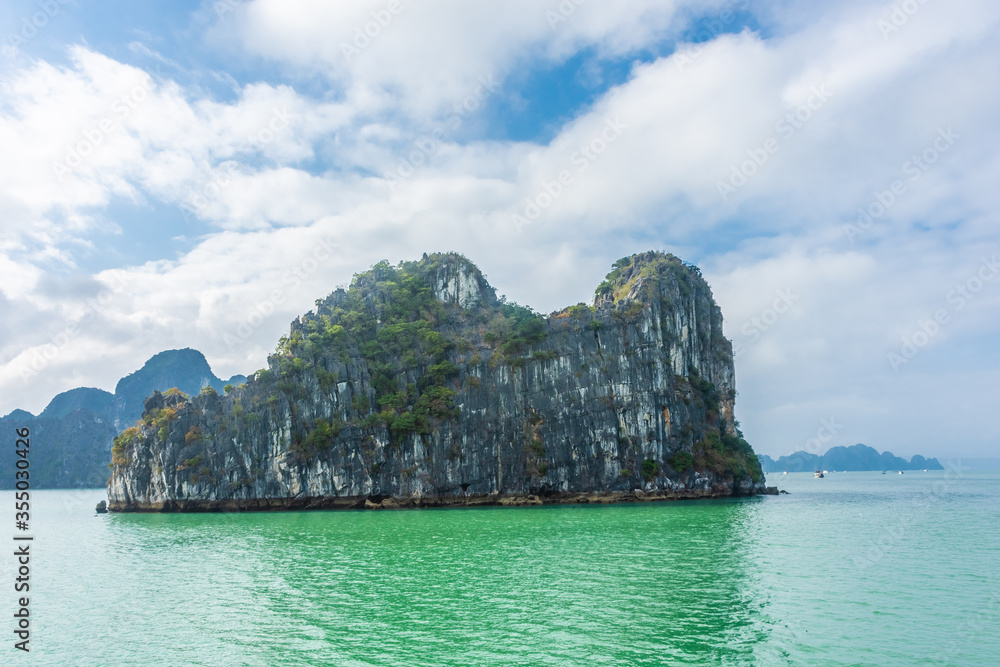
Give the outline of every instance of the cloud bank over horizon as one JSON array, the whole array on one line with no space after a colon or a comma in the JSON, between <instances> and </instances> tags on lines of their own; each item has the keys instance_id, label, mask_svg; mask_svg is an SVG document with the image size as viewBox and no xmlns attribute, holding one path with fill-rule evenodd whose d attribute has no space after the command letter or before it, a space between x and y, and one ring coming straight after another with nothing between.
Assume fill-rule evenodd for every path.
<instances>
[{"instance_id":1,"label":"cloud bank over horizon","mask_svg":"<svg viewBox=\"0 0 1000 667\"><path fill-rule=\"evenodd\" d=\"M700 265L723 311L737 357L737 417L755 450L777 457L801 449L823 433L823 448L860 442L903 456L997 456L1000 428L986 416L996 412L1000 291L1000 237L996 219L1000 173L1000 95L988 74L1000 70L1000 6L981 0L939 3L667 2L521 1L485 10L457 0L330 3L222 0L93 10L67 1L46 15L37 3L17 1L0 11L3 63L0 67L0 308L0 415L20 407L38 414L53 395L79 385L108 388L160 350L193 346L223 378L261 368L290 321L374 262L417 259L425 252L457 250L479 265L499 292L542 313L592 298L594 289L618 257L655 248Z\"/></svg>"}]
</instances>

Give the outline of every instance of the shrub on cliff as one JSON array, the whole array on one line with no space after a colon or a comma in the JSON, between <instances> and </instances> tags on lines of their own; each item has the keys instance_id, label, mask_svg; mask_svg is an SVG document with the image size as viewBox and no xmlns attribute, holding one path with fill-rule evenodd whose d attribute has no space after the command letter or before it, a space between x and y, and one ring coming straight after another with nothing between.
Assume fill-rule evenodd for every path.
<instances>
[{"instance_id":1,"label":"shrub on cliff","mask_svg":"<svg viewBox=\"0 0 1000 667\"><path fill-rule=\"evenodd\" d=\"M329 449L340 434L343 425L337 420L330 420L316 419L308 433L303 437L297 435L288 449L306 459L310 458L320 452Z\"/></svg>"},{"instance_id":2,"label":"shrub on cliff","mask_svg":"<svg viewBox=\"0 0 1000 667\"><path fill-rule=\"evenodd\" d=\"M670 460L670 464L673 469L678 472L682 472L688 469L694 464L695 460L693 455L685 450L674 453Z\"/></svg>"}]
</instances>

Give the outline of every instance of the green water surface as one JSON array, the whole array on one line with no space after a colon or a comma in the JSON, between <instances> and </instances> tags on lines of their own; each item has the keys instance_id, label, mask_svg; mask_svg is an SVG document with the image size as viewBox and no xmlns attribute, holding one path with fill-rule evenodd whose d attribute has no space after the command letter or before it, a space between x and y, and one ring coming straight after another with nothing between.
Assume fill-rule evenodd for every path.
<instances>
[{"instance_id":1,"label":"green water surface","mask_svg":"<svg viewBox=\"0 0 1000 667\"><path fill-rule=\"evenodd\" d=\"M161 515L93 513L104 491L41 491L33 493L32 653L14 652L11 620L1 664L102 665L874 665L1000 665L1000 477L993 473L913 473L904 476L841 472L816 481L809 475L769 476L791 495L726 501L694 501L632 505L428 510ZM14 558L0 558L0 577L13 582ZM12 619L15 595L5 582L4 608ZM13 510L12 492L2 492L0 501Z\"/></svg>"}]
</instances>

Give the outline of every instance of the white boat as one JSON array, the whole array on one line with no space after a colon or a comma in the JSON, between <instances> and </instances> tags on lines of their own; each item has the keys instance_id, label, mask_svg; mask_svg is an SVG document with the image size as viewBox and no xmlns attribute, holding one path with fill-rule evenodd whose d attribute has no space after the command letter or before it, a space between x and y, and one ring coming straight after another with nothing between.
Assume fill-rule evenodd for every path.
<instances>
[{"instance_id":1,"label":"white boat","mask_svg":"<svg viewBox=\"0 0 1000 667\"><path fill-rule=\"evenodd\" d=\"M814 472L814 478L823 478L824 476L824 472L818 470Z\"/></svg>"}]
</instances>

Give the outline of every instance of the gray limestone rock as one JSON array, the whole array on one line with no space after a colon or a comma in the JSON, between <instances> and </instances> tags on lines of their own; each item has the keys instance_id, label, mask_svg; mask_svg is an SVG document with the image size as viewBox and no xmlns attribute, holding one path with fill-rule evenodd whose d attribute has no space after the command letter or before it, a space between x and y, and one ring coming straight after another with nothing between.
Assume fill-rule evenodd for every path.
<instances>
[{"instance_id":1,"label":"gray limestone rock","mask_svg":"<svg viewBox=\"0 0 1000 667\"><path fill-rule=\"evenodd\" d=\"M764 492L764 481L755 455L736 427L733 411L735 395L732 347L722 332L722 315L698 269L670 255L651 252L620 259L588 307L582 304L543 316L501 300L476 267L459 254L436 254L394 267L382 262L317 304L317 309L295 320L265 368L225 396L208 389L193 397L155 393L146 400L142 422L116 437L108 492L112 511L161 511L526 504L744 495Z\"/></svg>"}]
</instances>

